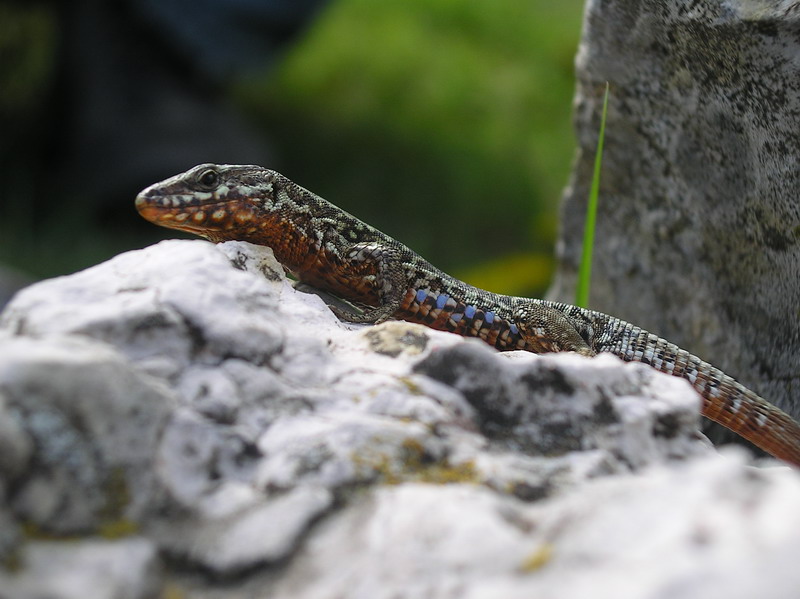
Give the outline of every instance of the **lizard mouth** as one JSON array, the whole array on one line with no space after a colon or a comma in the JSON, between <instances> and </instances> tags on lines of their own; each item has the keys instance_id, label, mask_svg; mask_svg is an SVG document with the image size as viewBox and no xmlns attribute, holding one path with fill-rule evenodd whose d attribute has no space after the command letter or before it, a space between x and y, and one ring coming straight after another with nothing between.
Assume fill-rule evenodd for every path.
<instances>
[{"instance_id":1,"label":"lizard mouth","mask_svg":"<svg viewBox=\"0 0 800 599\"><path fill-rule=\"evenodd\" d=\"M205 235L209 231L229 230L248 224L253 218L252 211L240 206L238 210L235 205L228 200L191 204L167 197L158 198L141 194L136 198L135 205L138 212L145 220L164 227Z\"/></svg>"}]
</instances>

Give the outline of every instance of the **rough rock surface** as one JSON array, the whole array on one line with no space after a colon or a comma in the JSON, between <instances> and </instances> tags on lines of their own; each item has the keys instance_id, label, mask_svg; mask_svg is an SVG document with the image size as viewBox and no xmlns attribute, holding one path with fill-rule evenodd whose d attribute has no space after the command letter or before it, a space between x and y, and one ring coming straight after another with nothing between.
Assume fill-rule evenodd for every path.
<instances>
[{"instance_id":1,"label":"rough rock surface","mask_svg":"<svg viewBox=\"0 0 800 599\"><path fill-rule=\"evenodd\" d=\"M563 202L559 254L562 263L551 297L572 301L605 82L611 85L595 246L591 307L636 323L701 356L796 417L800 417L800 317L800 202L800 137L797 133L800 110L800 8L797 3L775 0L588 0L577 64L576 123L580 149L573 178Z\"/></svg>"},{"instance_id":2,"label":"rough rock surface","mask_svg":"<svg viewBox=\"0 0 800 599\"><path fill-rule=\"evenodd\" d=\"M737 597L789 597L800 585L796 561L800 554L800 476L790 469L755 469L744 452L720 456L698 435L698 398L685 382L606 355L591 360L572 355L498 354L480 342L404 323L363 326L340 324L319 297L294 290L267 249L236 242L172 241L122 255L81 273L38 283L20 292L0 315L0 598L272 597L287 598L492 597L701 597L713 593Z\"/></svg>"}]
</instances>

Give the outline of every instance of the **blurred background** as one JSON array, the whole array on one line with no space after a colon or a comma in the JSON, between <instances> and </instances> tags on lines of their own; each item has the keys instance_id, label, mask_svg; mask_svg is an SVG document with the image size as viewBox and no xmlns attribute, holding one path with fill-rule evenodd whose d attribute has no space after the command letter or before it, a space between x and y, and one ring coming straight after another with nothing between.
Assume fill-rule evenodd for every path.
<instances>
[{"instance_id":1,"label":"blurred background","mask_svg":"<svg viewBox=\"0 0 800 599\"><path fill-rule=\"evenodd\" d=\"M132 207L138 190L201 162L244 163L269 166L405 243L441 268L473 284L500 293L540 296L550 281L558 199L569 174L574 147L570 118L573 87L573 60L580 32L582 0L237 0L0 0L0 306L14 287L36 279L74 272L125 251L181 234L147 224Z\"/></svg>"}]
</instances>

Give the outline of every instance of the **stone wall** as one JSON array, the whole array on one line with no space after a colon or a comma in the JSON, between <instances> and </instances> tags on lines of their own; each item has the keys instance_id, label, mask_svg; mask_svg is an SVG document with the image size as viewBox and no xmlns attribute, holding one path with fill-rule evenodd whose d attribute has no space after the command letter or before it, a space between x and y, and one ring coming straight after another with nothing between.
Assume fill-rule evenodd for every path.
<instances>
[{"instance_id":1,"label":"stone wall","mask_svg":"<svg viewBox=\"0 0 800 599\"><path fill-rule=\"evenodd\" d=\"M557 250L561 265L550 296L572 302L605 82L611 82L590 306L640 325L707 359L794 416L800 416L800 142L800 8L794 2L736 1L588 0L583 35L577 59L576 126L580 147L573 175L562 205L562 229Z\"/></svg>"}]
</instances>

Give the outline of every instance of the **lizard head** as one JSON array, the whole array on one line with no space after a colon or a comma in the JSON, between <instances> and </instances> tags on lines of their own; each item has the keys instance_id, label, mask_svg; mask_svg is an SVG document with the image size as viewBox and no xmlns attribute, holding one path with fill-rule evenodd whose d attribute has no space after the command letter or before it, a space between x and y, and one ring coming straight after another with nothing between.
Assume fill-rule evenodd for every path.
<instances>
[{"instance_id":1,"label":"lizard head","mask_svg":"<svg viewBox=\"0 0 800 599\"><path fill-rule=\"evenodd\" d=\"M256 222L272 204L279 184L284 178L274 171L257 166L201 164L183 173L150 186L138 194L135 203L136 208L143 218L158 225L199 235L213 241L234 240L245 240L256 231Z\"/></svg>"}]
</instances>

